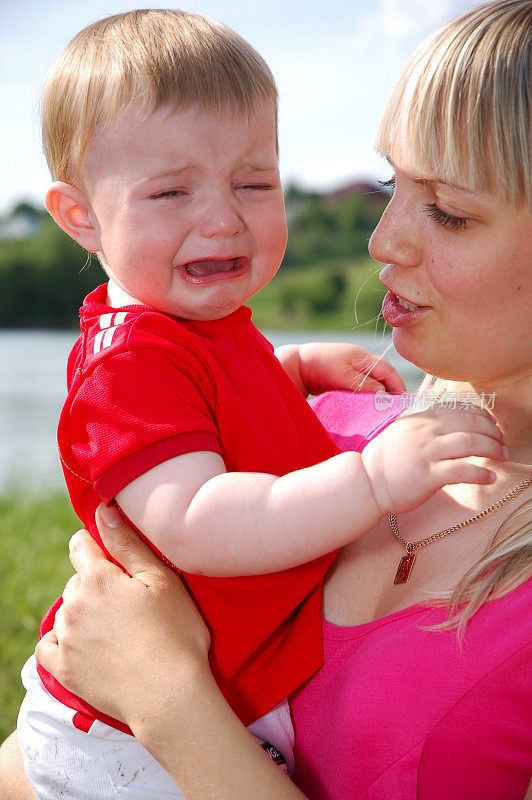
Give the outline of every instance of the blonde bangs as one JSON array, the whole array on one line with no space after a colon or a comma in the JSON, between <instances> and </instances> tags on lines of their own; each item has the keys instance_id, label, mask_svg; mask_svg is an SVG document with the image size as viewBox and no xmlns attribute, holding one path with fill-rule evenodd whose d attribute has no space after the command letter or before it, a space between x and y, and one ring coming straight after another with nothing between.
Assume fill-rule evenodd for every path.
<instances>
[{"instance_id":1,"label":"blonde bangs","mask_svg":"<svg viewBox=\"0 0 532 800\"><path fill-rule=\"evenodd\" d=\"M531 113L532 5L528 0L504 0L478 7L439 28L419 46L407 64L386 108L377 133L376 147L379 152L389 157L393 140L397 138L407 150L413 168L428 176L434 175L447 182L467 186L476 191L488 191L501 196L516 206L532 205Z\"/></svg>"},{"instance_id":2,"label":"blonde bangs","mask_svg":"<svg viewBox=\"0 0 532 800\"><path fill-rule=\"evenodd\" d=\"M133 107L148 116L164 104L178 111L197 104L206 112L249 114L258 99L269 101L277 115L277 91L271 71L257 52L237 34L222 24L196 14L164 9L131 11L104 19L89 26L76 35L53 67L44 87L41 106L42 112L43 149L53 178L75 183L81 170L86 146L95 132L104 130Z\"/></svg>"}]
</instances>

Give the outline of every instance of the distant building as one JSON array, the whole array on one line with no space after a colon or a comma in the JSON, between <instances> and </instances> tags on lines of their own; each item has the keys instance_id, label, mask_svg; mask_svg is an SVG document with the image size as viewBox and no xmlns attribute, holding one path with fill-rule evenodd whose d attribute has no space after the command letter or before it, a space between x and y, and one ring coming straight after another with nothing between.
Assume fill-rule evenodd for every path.
<instances>
[{"instance_id":1,"label":"distant building","mask_svg":"<svg viewBox=\"0 0 532 800\"><path fill-rule=\"evenodd\" d=\"M289 186L285 195L285 203L288 223L290 227L297 226L299 218L310 202L317 201L326 205L335 205L346 201L355 196L364 198L364 204L370 213L381 214L383 206L390 200L390 192L377 183L367 180L358 179L342 185L334 189L320 192L313 190L304 190L295 185Z\"/></svg>"},{"instance_id":2,"label":"distant building","mask_svg":"<svg viewBox=\"0 0 532 800\"><path fill-rule=\"evenodd\" d=\"M371 205L380 206L389 199L390 195L388 191L375 182L360 180L356 180L331 191L324 193L323 198L334 202L348 199L354 195L363 195Z\"/></svg>"},{"instance_id":3,"label":"distant building","mask_svg":"<svg viewBox=\"0 0 532 800\"><path fill-rule=\"evenodd\" d=\"M0 219L0 240L13 239L23 239L32 237L36 235L41 231L46 212L36 208L30 204L22 202L18 204L9 214Z\"/></svg>"}]
</instances>

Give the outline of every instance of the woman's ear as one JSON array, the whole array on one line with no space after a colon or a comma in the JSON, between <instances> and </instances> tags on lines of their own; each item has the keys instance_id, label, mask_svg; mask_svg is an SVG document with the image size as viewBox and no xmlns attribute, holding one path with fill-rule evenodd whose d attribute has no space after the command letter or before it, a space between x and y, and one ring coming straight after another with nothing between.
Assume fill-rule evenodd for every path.
<instances>
[{"instance_id":1,"label":"woman's ear","mask_svg":"<svg viewBox=\"0 0 532 800\"><path fill-rule=\"evenodd\" d=\"M46 208L57 224L72 238L85 249L91 252L98 252L101 248L98 232L95 227L89 201L83 191L65 182L57 181L52 184L45 196L45 204Z\"/></svg>"}]
</instances>

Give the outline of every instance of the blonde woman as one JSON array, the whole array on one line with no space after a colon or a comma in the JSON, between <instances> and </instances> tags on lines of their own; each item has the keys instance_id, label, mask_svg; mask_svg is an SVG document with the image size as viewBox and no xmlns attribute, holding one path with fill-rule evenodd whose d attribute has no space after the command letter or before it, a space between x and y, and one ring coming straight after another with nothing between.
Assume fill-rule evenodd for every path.
<instances>
[{"instance_id":1,"label":"blonde woman","mask_svg":"<svg viewBox=\"0 0 532 800\"><path fill-rule=\"evenodd\" d=\"M493 484L447 486L417 510L382 522L363 538L344 548L330 570L323 595L325 665L291 700L296 736L296 788L253 741L224 702L207 665L208 633L178 580L108 509L100 522L103 541L132 577L126 576L105 559L91 538L80 532L72 541L71 559L78 574L67 584L63 609L37 649L37 659L65 685L108 714L124 720L190 800L281 798L403 800L515 800L525 797L530 778L532 587L532 357L529 332L532 320L532 229L531 86L532 5L529 0L501 0L469 11L436 31L412 56L387 107L378 135L378 146L393 170L394 195L370 242L371 256L387 265L380 276L388 291L383 306L398 352L439 379L430 396L444 403L488 402L506 437L509 460L487 464L497 477ZM316 410L333 434L353 448L362 446L397 410L378 419L362 396L332 394L320 399Z\"/></svg>"}]
</instances>

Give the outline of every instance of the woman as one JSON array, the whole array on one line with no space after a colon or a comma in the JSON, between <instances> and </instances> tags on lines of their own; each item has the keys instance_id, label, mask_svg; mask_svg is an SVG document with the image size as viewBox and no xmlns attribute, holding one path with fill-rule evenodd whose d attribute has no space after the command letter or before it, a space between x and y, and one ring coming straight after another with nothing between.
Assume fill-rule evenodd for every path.
<instances>
[{"instance_id":1,"label":"woman","mask_svg":"<svg viewBox=\"0 0 532 800\"><path fill-rule=\"evenodd\" d=\"M523 798L532 770L529 750L532 581L531 481L532 441L532 359L528 337L532 319L532 237L531 80L532 6L529 0L501 0L470 11L435 32L413 55L388 105L378 135L378 148L391 161L395 193L369 244L372 257L387 264L380 276L388 291L383 306L398 352L437 377L435 392L440 402L462 404L487 400L507 439L508 461L489 465L497 475L494 484L448 486L417 510L386 521L339 553L324 588L324 666L292 700L296 739L296 788L253 742L221 697L208 668L208 633L179 582L108 509L102 540L132 578L112 566L85 533L75 535L70 556L78 574L68 583L56 628L39 643L36 657L66 685L112 716L123 719L191 800L207 798L431 799ZM380 425L359 396L333 394L318 400L317 411L338 439L353 447ZM366 429L354 437L343 421L362 428L365 413Z\"/></svg>"}]
</instances>

